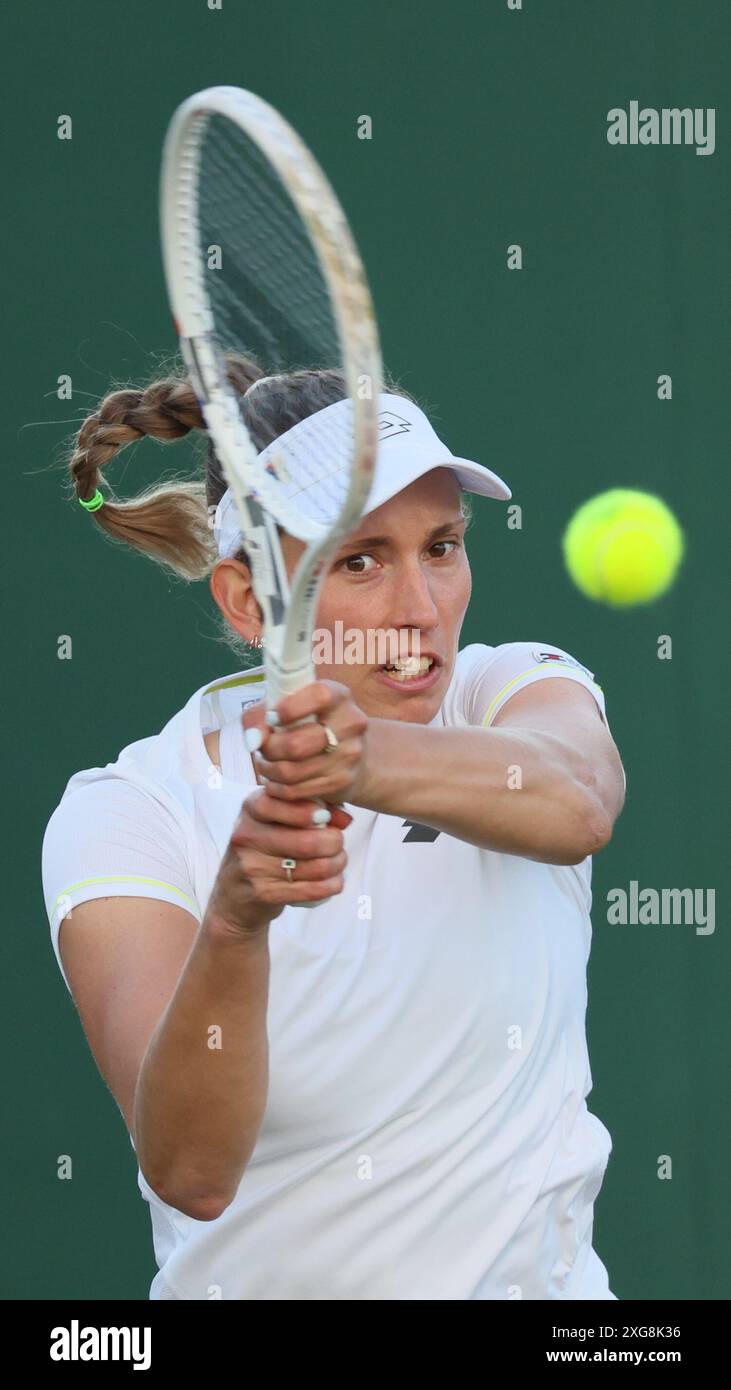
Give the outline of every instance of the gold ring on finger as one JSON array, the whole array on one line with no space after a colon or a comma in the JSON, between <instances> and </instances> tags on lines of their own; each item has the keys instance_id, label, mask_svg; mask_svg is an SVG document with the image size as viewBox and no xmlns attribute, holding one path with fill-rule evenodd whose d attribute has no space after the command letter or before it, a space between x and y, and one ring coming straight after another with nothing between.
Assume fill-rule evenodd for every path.
<instances>
[{"instance_id":1,"label":"gold ring on finger","mask_svg":"<svg viewBox=\"0 0 731 1390\"><path fill-rule=\"evenodd\" d=\"M339 740L330 726L322 721L317 721L320 722L326 736L326 745L323 751L329 753L339 746Z\"/></svg>"}]
</instances>

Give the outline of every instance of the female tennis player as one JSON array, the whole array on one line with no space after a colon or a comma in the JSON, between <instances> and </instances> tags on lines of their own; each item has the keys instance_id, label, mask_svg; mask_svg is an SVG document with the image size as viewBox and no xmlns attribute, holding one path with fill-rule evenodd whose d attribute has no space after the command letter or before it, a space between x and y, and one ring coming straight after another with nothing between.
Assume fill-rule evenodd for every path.
<instances>
[{"instance_id":1,"label":"female tennis player","mask_svg":"<svg viewBox=\"0 0 731 1390\"><path fill-rule=\"evenodd\" d=\"M139 1188L150 1206L157 1264L151 1299L412 1300L613 1299L606 1270L592 1246L593 1209L611 1150L610 1135L585 1102L592 1083L585 1033L591 856L607 844L624 798L624 774L607 722L602 691L578 660L547 642L458 645L472 587L465 543L467 493L505 500L510 490L490 469L452 455L415 401L393 384L381 396L379 460L366 515L328 567L318 612L316 681L269 708L260 668L207 682L160 731L125 747L116 761L72 776L45 832L42 873L54 948L99 1068L123 1113L139 1164ZM217 459L209 454L206 483L162 484L131 501L100 500L100 472L120 448L146 434L167 442L203 428L199 405L185 377L109 395L81 428L70 466L78 499L96 499L93 519L106 531L191 579L206 575L233 642L267 643L243 543ZM343 407L343 376L327 369L269 377L241 356L231 367L248 427L260 451L277 439L283 458L300 421ZM303 543L283 535L287 571L293 572ZM400 648L374 654L366 638L385 633Z\"/></svg>"}]
</instances>

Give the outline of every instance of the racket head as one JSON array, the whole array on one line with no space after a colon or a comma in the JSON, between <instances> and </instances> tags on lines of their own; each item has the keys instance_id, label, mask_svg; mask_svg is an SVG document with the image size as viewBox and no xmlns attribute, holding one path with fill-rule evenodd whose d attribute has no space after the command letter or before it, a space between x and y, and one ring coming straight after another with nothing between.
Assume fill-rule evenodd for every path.
<instances>
[{"instance_id":1,"label":"racket head","mask_svg":"<svg viewBox=\"0 0 731 1390\"><path fill-rule=\"evenodd\" d=\"M257 595L265 615L265 663L270 703L312 678L311 643L317 597L329 556L364 513L376 463L382 369L376 320L365 272L345 214L327 178L303 140L279 112L252 92L232 87L212 87L189 98L176 110L166 134L161 175L161 226L164 268L170 303L183 354L215 450L236 503ZM304 448L293 461L270 454L263 465L227 374L225 352L232 350L253 356L268 375L316 366L342 369L348 406L337 414L339 427L315 455ZM289 585L275 523L308 545Z\"/></svg>"}]
</instances>

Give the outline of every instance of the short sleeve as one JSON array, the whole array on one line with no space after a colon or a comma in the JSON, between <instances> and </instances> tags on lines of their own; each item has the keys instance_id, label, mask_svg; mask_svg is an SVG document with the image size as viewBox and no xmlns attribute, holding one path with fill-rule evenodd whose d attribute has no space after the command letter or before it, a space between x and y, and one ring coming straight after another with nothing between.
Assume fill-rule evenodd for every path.
<instances>
[{"instance_id":1,"label":"short sleeve","mask_svg":"<svg viewBox=\"0 0 731 1390\"><path fill-rule=\"evenodd\" d=\"M200 920L201 914L196 898L190 849L185 827L165 803L141 787L120 778L106 777L74 787L70 786L48 822L42 846L42 874L44 897L55 955L66 981L59 950L60 924L79 903L98 898L114 896L147 897L180 905Z\"/></svg>"},{"instance_id":2,"label":"short sleeve","mask_svg":"<svg viewBox=\"0 0 731 1390\"><path fill-rule=\"evenodd\" d=\"M584 685L596 699L603 721L607 723L604 694L593 673L566 651L550 644L526 642L513 642L490 648L477 645L465 649L465 655L469 654L462 691L462 712L466 724L490 727L499 711L516 692L540 680L559 677Z\"/></svg>"}]
</instances>

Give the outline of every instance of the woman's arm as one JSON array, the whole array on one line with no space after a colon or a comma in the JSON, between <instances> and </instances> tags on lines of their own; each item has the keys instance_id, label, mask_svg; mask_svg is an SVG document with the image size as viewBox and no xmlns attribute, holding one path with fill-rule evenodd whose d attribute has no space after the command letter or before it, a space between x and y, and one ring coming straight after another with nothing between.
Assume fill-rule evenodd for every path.
<instances>
[{"instance_id":1,"label":"woman's arm","mask_svg":"<svg viewBox=\"0 0 731 1390\"><path fill-rule=\"evenodd\" d=\"M273 804L261 788L247 797L225 853L201 924L180 907L150 899L113 897L80 903L63 921L58 942L64 969L95 1060L119 1104L134 1142L141 1171L152 1190L169 1205L197 1220L215 1220L232 1200L256 1144L266 1104L268 1084L268 1046L266 1024L269 978L268 924L288 905L310 900L324 901L341 890L346 859L341 836L351 816L334 808L329 826L314 828L312 803ZM282 857L296 858L297 867L291 884L280 866Z\"/></svg>"},{"instance_id":2,"label":"woman's arm","mask_svg":"<svg viewBox=\"0 0 731 1390\"><path fill-rule=\"evenodd\" d=\"M401 721L364 718L344 687L334 682L318 682L284 699L277 708L283 727L271 731L266 727L264 710L254 706L244 714L245 726L260 729L267 755L257 754L257 765L273 795L285 799L302 796L339 800L428 825L479 846L548 863L574 865L607 844L624 799L623 773L618 753L593 696L585 687L564 677L545 678L511 695L490 728L440 728ZM287 728L309 712L335 729L341 745L330 754L323 753L323 733L317 724Z\"/></svg>"},{"instance_id":3,"label":"woman's arm","mask_svg":"<svg viewBox=\"0 0 731 1390\"><path fill-rule=\"evenodd\" d=\"M215 1219L232 1201L256 1144L266 1104L268 1085L268 1043L266 1023L270 971L268 928L286 904L323 900L342 891L345 862L342 831L350 821L348 813L333 810L329 826L313 827L314 805L305 801L286 807L272 801L261 787L247 797L220 866L201 927L173 997L145 1053L134 1098L135 1141L141 1168L151 1185L171 1205L201 1220ZM282 858L297 859L296 877L290 884L281 866Z\"/></svg>"},{"instance_id":4,"label":"woman's arm","mask_svg":"<svg viewBox=\"0 0 731 1390\"><path fill-rule=\"evenodd\" d=\"M576 864L607 844L625 796L620 758L592 695L580 684L561 678L534 683L508 700L492 728L440 728L382 720L369 721L367 772L354 803L431 826L481 847L555 864Z\"/></svg>"},{"instance_id":5,"label":"woman's arm","mask_svg":"<svg viewBox=\"0 0 731 1390\"><path fill-rule=\"evenodd\" d=\"M220 1198L244 1167L256 1140L267 1096L267 1043L264 1023L268 985L268 947L266 933L250 938L219 924L209 913L201 924L183 908L155 899L111 896L78 904L60 926L59 948L65 972L92 1054L120 1109L134 1143L141 1171L155 1194L175 1208L199 1220L212 1219L224 1208ZM219 1050L211 1029L220 1031Z\"/></svg>"},{"instance_id":6,"label":"woman's arm","mask_svg":"<svg viewBox=\"0 0 731 1390\"><path fill-rule=\"evenodd\" d=\"M151 1038L141 1064L134 1097L134 1136L139 1165L149 1185L165 1202L199 1221L219 1217L234 1195L256 1143L266 1103L268 1084L268 1043L266 1025L269 978L269 947L266 929L249 935L231 928L209 912L203 920L171 1000Z\"/></svg>"}]
</instances>

